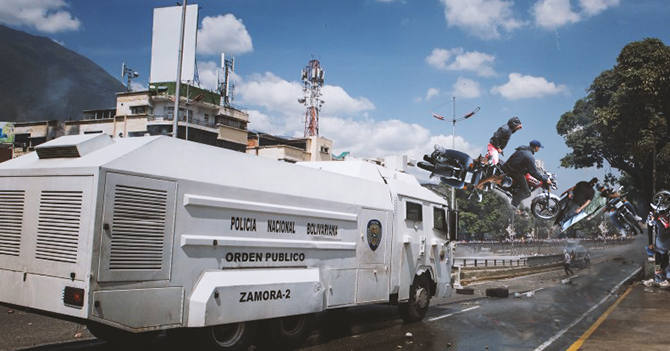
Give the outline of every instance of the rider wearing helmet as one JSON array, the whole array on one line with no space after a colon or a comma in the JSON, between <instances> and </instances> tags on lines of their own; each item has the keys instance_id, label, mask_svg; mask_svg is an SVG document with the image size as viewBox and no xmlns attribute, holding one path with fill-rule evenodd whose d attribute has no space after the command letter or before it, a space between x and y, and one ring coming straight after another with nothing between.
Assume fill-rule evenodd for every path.
<instances>
[{"instance_id":1,"label":"rider wearing helmet","mask_svg":"<svg viewBox=\"0 0 670 351\"><path fill-rule=\"evenodd\" d=\"M491 158L491 162L494 164L498 164L499 160L499 154L503 154L503 150L507 145L512 134L518 130L523 128L520 120L518 117L514 117L508 120L507 124L502 126L493 134L487 147L488 152Z\"/></svg>"},{"instance_id":2,"label":"rider wearing helmet","mask_svg":"<svg viewBox=\"0 0 670 351\"><path fill-rule=\"evenodd\" d=\"M517 189L513 196L511 203L516 209L522 200L530 196L531 193L524 175L528 174L541 181L551 185L551 180L537 170L535 163L534 153L538 152L543 147L540 142L536 140L532 140L529 145L525 145L519 146L501 168L503 172L514 180L514 185Z\"/></svg>"}]
</instances>

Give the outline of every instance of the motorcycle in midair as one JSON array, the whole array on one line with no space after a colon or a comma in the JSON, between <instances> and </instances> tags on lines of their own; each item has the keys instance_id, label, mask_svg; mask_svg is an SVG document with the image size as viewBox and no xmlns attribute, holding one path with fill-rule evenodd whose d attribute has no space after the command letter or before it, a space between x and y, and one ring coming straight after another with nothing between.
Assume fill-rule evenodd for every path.
<instances>
[{"instance_id":1,"label":"motorcycle in midair","mask_svg":"<svg viewBox=\"0 0 670 351\"><path fill-rule=\"evenodd\" d=\"M435 145L435 151L430 155L425 155L422 161L417 164L420 168L431 172L431 176L438 176L443 184L459 189L468 189L472 190L471 196L477 196L481 202L481 191L494 188L511 199L518 188L514 184L513 179L505 174L499 165L490 164L484 155L473 160L469 155L459 151L445 148ZM538 188L542 188L542 193L533 198L531 205L531 211L536 218L543 219L551 219L559 213L559 197L551 193L551 189L557 190L557 176L542 169L539 171L551 179L552 185L541 181L526 173L526 181L531 192Z\"/></svg>"},{"instance_id":2,"label":"motorcycle in midair","mask_svg":"<svg viewBox=\"0 0 670 351\"><path fill-rule=\"evenodd\" d=\"M644 233L639 223L638 217L632 205L631 205L620 191L624 188L620 186L616 193L610 195L605 207L605 212L609 212L611 220L618 222L623 230L628 234L638 235ZM611 191L607 192L611 194Z\"/></svg>"}]
</instances>

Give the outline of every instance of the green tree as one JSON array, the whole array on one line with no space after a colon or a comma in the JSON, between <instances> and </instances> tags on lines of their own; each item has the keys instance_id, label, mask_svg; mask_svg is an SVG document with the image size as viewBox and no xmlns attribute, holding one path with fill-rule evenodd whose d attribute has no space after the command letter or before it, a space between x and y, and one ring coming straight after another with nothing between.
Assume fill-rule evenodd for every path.
<instances>
[{"instance_id":1,"label":"green tree","mask_svg":"<svg viewBox=\"0 0 670 351\"><path fill-rule=\"evenodd\" d=\"M644 203L648 204L655 191L670 187L670 48L657 39L650 38L626 45L617 58L617 63L612 69L602 72L593 82L587 90L587 96L577 101L572 110L563 114L556 126L558 133L564 137L567 146L573 150L560 160L563 167L581 168L594 166L601 168L607 163L629 177Z\"/></svg>"},{"instance_id":2,"label":"green tree","mask_svg":"<svg viewBox=\"0 0 670 351\"><path fill-rule=\"evenodd\" d=\"M522 203L518 211L514 211L514 229L517 238L525 237L526 235L531 233L534 229L534 221L533 217L528 208L525 208Z\"/></svg>"},{"instance_id":3,"label":"green tree","mask_svg":"<svg viewBox=\"0 0 670 351\"><path fill-rule=\"evenodd\" d=\"M473 199L468 199L469 192L458 190L457 194L458 208L460 212L459 217L460 226L459 233L466 239L484 240L487 236L497 240L502 240L506 234L506 229L509 224L509 218L511 218L511 208L503 197L494 191L484 192L481 203Z\"/></svg>"}]
</instances>

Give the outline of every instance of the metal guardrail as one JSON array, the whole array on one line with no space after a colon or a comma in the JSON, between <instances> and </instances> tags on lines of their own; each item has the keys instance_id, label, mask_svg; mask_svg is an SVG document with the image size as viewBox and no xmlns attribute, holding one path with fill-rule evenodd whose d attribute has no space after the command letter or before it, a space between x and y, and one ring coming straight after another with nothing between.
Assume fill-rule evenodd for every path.
<instances>
[{"instance_id":1,"label":"metal guardrail","mask_svg":"<svg viewBox=\"0 0 670 351\"><path fill-rule=\"evenodd\" d=\"M494 267L513 267L524 266L528 265L527 258L507 259L503 258L487 257L481 257L471 258L459 257L454 259L454 264L466 268Z\"/></svg>"},{"instance_id":2,"label":"metal guardrail","mask_svg":"<svg viewBox=\"0 0 670 351\"><path fill-rule=\"evenodd\" d=\"M510 243L492 242L459 242L456 249L456 256L467 257L485 255L514 256L554 255L562 253L564 249L570 245L578 244L590 250L597 250L617 247L631 243L635 238L625 238L627 239L607 240L595 240L589 239L577 240L571 243L564 240L540 240L525 242L514 242Z\"/></svg>"},{"instance_id":3,"label":"metal guardrail","mask_svg":"<svg viewBox=\"0 0 670 351\"><path fill-rule=\"evenodd\" d=\"M459 266L464 269L471 268L496 268L519 267L533 267L547 264L551 264L561 262L564 256L560 254L554 255L533 256L513 258L489 257L458 257L454 258L454 264Z\"/></svg>"}]
</instances>

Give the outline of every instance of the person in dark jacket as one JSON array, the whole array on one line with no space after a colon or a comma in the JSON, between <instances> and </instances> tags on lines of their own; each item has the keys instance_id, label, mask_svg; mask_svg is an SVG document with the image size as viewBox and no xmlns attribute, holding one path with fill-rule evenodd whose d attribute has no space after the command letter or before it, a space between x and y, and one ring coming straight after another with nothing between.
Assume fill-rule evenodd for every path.
<instances>
[{"instance_id":1,"label":"person in dark jacket","mask_svg":"<svg viewBox=\"0 0 670 351\"><path fill-rule=\"evenodd\" d=\"M518 117L514 117L509 119L507 123L499 128L493 135L490 140L489 144L487 146L488 153L490 157L490 161L494 164L498 164L499 160L499 154L502 155L503 154L503 150L507 145L510 139L511 135L518 130L522 129L522 125L520 120Z\"/></svg>"},{"instance_id":2,"label":"person in dark jacket","mask_svg":"<svg viewBox=\"0 0 670 351\"><path fill-rule=\"evenodd\" d=\"M516 209L522 200L530 196L530 190L526 181L525 175L528 174L541 181L551 184L551 180L537 170L535 163L534 153L538 152L543 147L540 142L536 140L532 140L528 146L524 145L518 147L514 153L509 158L502 167L503 172L514 180L514 185L517 189L513 196L511 204Z\"/></svg>"},{"instance_id":3,"label":"person in dark jacket","mask_svg":"<svg viewBox=\"0 0 670 351\"><path fill-rule=\"evenodd\" d=\"M598 178L593 177L590 181L579 181L576 185L565 191L561 195L561 200L559 203L559 213L554 224L562 226L567 220L581 212L591 201L595 195L595 191L594 186L598 183Z\"/></svg>"}]
</instances>

